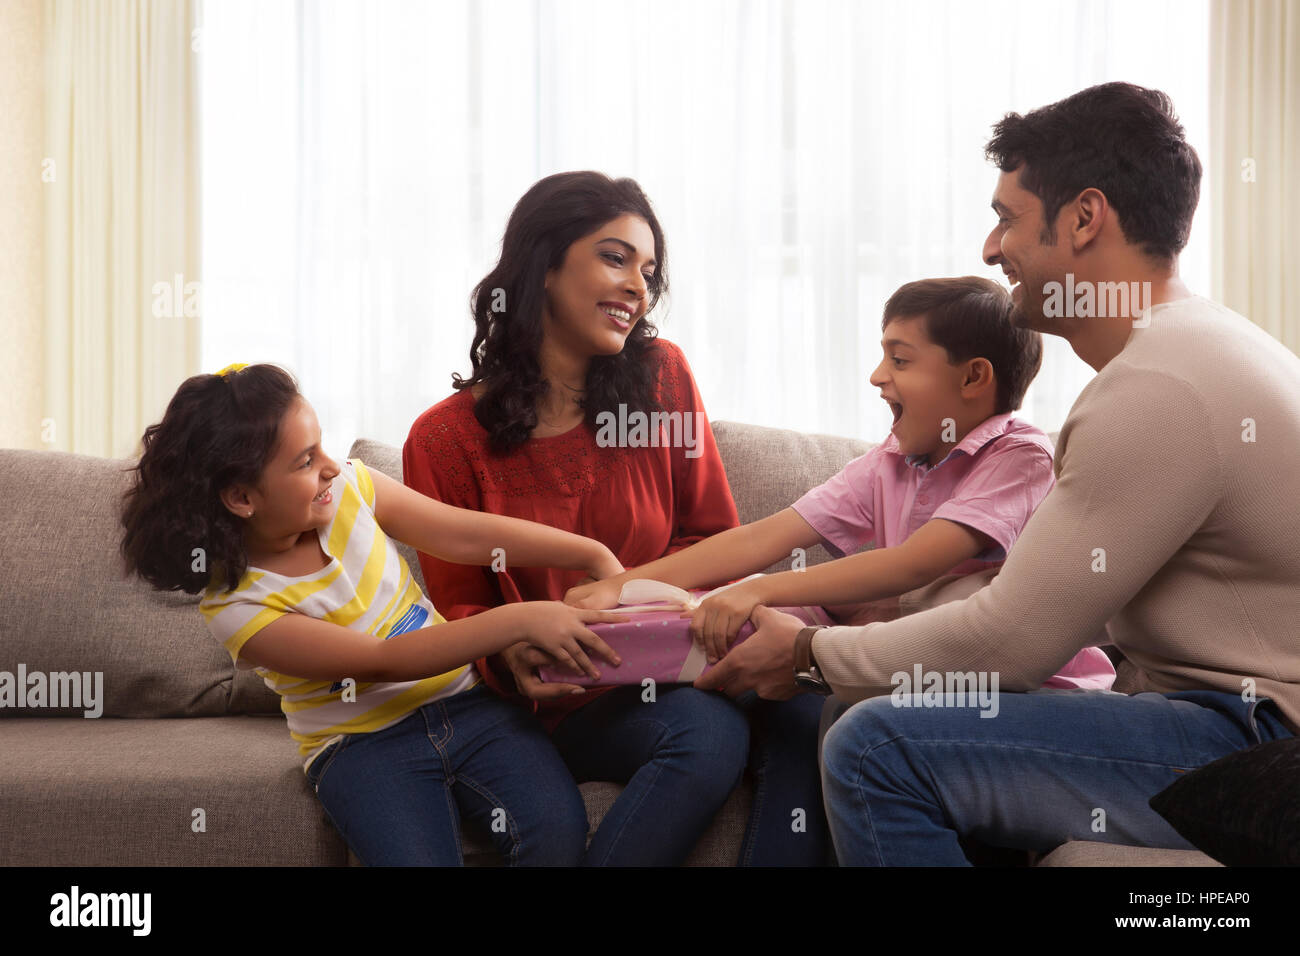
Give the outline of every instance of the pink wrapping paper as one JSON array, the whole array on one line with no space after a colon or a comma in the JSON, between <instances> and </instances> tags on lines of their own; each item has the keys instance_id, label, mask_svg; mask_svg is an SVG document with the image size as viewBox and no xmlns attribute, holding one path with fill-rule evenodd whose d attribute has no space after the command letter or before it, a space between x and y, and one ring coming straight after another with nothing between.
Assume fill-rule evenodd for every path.
<instances>
[{"instance_id":1,"label":"pink wrapping paper","mask_svg":"<svg viewBox=\"0 0 1300 956\"><path fill-rule=\"evenodd\" d=\"M576 674L560 666L539 668L542 681L586 686L639 685L648 677L657 684L690 683L709 668L704 650L693 645L689 633L690 619L677 607L667 607L663 610L630 613L626 623L597 623L589 626L621 657L623 663L616 667L588 652L588 656L601 674L599 680ZM833 621L820 606L773 608L797 617L809 624L833 625ZM731 646L731 650L755 632L753 625L746 621Z\"/></svg>"}]
</instances>

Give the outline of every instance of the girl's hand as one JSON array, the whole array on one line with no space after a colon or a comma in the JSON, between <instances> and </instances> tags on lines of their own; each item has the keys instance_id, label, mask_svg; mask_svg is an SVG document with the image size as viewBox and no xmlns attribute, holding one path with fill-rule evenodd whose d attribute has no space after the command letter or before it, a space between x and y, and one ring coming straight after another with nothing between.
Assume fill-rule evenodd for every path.
<instances>
[{"instance_id":1,"label":"girl's hand","mask_svg":"<svg viewBox=\"0 0 1300 956\"><path fill-rule=\"evenodd\" d=\"M621 658L597 635L585 626L591 623L616 623L626 621L628 616L598 610L580 609L555 601L534 601L506 606L518 609L523 618L524 641L550 654L560 664L597 680L601 675L587 655L587 649L615 666L622 664Z\"/></svg>"},{"instance_id":2,"label":"girl's hand","mask_svg":"<svg viewBox=\"0 0 1300 956\"><path fill-rule=\"evenodd\" d=\"M596 609L616 608L624 581L618 576L579 585L572 588L565 594L564 603L577 608Z\"/></svg>"},{"instance_id":3,"label":"girl's hand","mask_svg":"<svg viewBox=\"0 0 1300 956\"><path fill-rule=\"evenodd\" d=\"M599 553L587 569L591 579L598 581L612 577L623 573L624 568L610 549L602 544Z\"/></svg>"},{"instance_id":4,"label":"girl's hand","mask_svg":"<svg viewBox=\"0 0 1300 956\"><path fill-rule=\"evenodd\" d=\"M695 644L704 648L709 664L715 664L725 656L729 645L752 614L755 607L764 603L758 580L734 585L702 602L693 612L685 612L681 616L691 615L689 632Z\"/></svg>"}]
</instances>

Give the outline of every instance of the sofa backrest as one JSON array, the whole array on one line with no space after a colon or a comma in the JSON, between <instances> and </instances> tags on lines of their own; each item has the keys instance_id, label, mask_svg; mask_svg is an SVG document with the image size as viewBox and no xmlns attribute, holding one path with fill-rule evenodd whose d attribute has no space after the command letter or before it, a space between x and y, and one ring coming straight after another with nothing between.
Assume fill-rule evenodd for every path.
<instances>
[{"instance_id":1,"label":"sofa backrest","mask_svg":"<svg viewBox=\"0 0 1300 956\"><path fill-rule=\"evenodd\" d=\"M58 452L0 449L0 498L7 504L0 517L0 671L17 676L21 666L28 674L102 674L102 717L188 717L280 711L274 695L252 672L241 672L239 681L227 652L210 636L197 608L198 596L157 591L136 577L126 578L119 552L121 537L119 511L122 493L129 487L134 462ZM0 708L0 717L82 716L86 707L32 709L20 706Z\"/></svg>"},{"instance_id":2,"label":"sofa backrest","mask_svg":"<svg viewBox=\"0 0 1300 956\"><path fill-rule=\"evenodd\" d=\"M102 715L118 717L184 717L250 713L279 714L279 700L252 671L237 671L224 650L211 637L197 609L198 596L156 591L138 579L125 577L119 552L120 530L118 511L134 462L47 451L0 449L0 499L7 503L0 522L0 673L83 673L102 673ZM778 512L872 446L860 440L722 421L712 425L742 523ZM400 448L361 438L348 453L401 481ZM81 715L86 708L0 707L0 717ZM403 544L398 547L423 588L422 571L413 549ZM829 559L820 546L808 551L808 565ZM789 558L768 570L789 567Z\"/></svg>"}]
</instances>

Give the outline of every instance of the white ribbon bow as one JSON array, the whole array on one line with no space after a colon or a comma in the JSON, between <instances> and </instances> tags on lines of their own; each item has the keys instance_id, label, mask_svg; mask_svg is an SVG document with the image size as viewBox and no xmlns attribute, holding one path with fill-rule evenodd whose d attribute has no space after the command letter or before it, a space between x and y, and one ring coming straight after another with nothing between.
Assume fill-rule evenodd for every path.
<instances>
[{"instance_id":1,"label":"white ribbon bow","mask_svg":"<svg viewBox=\"0 0 1300 956\"><path fill-rule=\"evenodd\" d=\"M667 610L693 611L705 600L735 585L763 576L761 571L742 579L709 591L696 598L688 591L664 582L645 579L635 579L626 583L620 592L618 613L632 613Z\"/></svg>"}]
</instances>

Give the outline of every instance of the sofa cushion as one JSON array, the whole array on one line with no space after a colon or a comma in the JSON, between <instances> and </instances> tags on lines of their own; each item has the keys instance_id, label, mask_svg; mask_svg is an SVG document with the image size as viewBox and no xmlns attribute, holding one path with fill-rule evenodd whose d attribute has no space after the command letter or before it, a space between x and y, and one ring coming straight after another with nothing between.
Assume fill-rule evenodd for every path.
<instances>
[{"instance_id":1,"label":"sofa cushion","mask_svg":"<svg viewBox=\"0 0 1300 956\"><path fill-rule=\"evenodd\" d=\"M1205 854L1192 850L1162 849L1145 848L1091 841L1071 841L1059 847L1044 857L1037 865L1041 866L1150 867L1213 867L1221 865Z\"/></svg>"},{"instance_id":2,"label":"sofa cushion","mask_svg":"<svg viewBox=\"0 0 1300 956\"><path fill-rule=\"evenodd\" d=\"M0 827L0 859L7 865L117 866L130 865L344 865L348 850L311 790L282 718L244 716L191 719L40 719L0 721L0 748L7 766L21 768L21 773L7 773L0 789L0 820L22 823ZM203 809L205 831L192 830L195 809Z\"/></svg>"},{"instance_id":3,"label":"sofa cushion","mask_svg":"<svg viewBox=\"0 0 1300 956\"><path fill-rule=\"evenodd\" d=\"M226 715L232 698L234 668L227 653L210 636L197 609L198 597L176 592L159 592L134 576L127 580L119 550L121 535L119 508L134 462L57 452L0 449L0 496L9 504L0 517L0 614L0 670L12 672L22 663L28 672L102 672L103 714L108 717L193 717ZM46 717L83 714L79 708L4 709L0 716Z\"/></svg>"}]
</instances>

